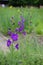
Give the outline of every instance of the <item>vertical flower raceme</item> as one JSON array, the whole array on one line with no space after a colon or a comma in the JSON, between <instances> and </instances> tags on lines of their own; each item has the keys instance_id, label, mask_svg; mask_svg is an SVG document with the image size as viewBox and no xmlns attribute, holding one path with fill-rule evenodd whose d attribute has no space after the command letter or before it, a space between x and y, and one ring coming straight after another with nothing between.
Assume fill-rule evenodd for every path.
<instances>
[{"instance_id":1,"label":"vertical flower raceme","mask_svg":"<svg viewBox=\"0 0 43 65\"><path fill-rule=\"evenodd\" d=\"M21 17L20 15L21 21L17 23L19 24L17 25L21 26L19 28L19 32L22 32L24 29L24 24L25 20L22 15Z\"/></svg>"},{"instance_id":2,"label":"vertical flower raceme","mask_svg":"<svg viewBox=\"0 0 43 65\"><path fill-rule=\"evenodd\" d=\"M21 21L18 22L19 28L16 28L15 31L18 32L22 32L23 35L26 35L26 32L24 30L24 24L25 20L22 15L21 17L20 15ZM12 41L10 39L7 40L7 46L9 47L10 46L12 42L13 40L13 42L18 40L18 36L19 37L17 33L10 32L12 31L10 30L9 29L8 33L10 36L12 40ZM19 48L19 46L18 42L15 46L15 47L18 51ZM14 17L12 17L11 20L11 22L15 23L14 22Z\"/></svg>"}]
</instances>

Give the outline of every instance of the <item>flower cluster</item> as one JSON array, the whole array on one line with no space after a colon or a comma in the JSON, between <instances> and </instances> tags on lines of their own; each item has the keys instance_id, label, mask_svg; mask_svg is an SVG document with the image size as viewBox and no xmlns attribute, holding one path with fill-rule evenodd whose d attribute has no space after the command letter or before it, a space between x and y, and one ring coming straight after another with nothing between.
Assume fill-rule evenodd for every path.
<instances>
[{"instance_id":1,"label":"flower cluster","mask_svg":"<svg viewBox=\"0 0 43 65\"><path fill-rule=\"evenodd\" d=\"M9 48L11 44L12 44L14 43L11 43L18 40L18 34L14 33L9 33L12 34L10 36L12 40L12 41L9 39L7 41L7 45ZM15 48L18 49L19 44L16 44Z\"/></svg>"},{"instance_id":2,"label":"flower cluster","mask_svg":"<svg viewBox=\"0 0 43 65\"><path fill-rule=\"evenodd\" d=\"M12 32L11 37L13 41L17 41L18 39L18 34L13 33Z\"/></svg>"},{"instance_id":3,"label":"flower cluster","mask_svg":"<svg viewBox=\"0 0 43 65\"><path fill-rule=\"evenodd\" d=\"M19 32L25 33L24 36L25 34L26 36L26 32L24 32L24 26L25 20L22 15L21 17L20 15L21 21L18 22L19 28L16 28L16 31Z\"/></svg>"},{"instance_id":4,"label":"flower cluster","mask_svg":"<svg viewBox=\"0 0 43 65\"><path fill-rule=\"evenodd\" d=\"M9 48L11 44L12 44L14 43L11 43L17 41L19 36L17 35L19 34L11 32L11 28L9 32L8 30L8 35L9 33L11 40L12 38L12 42L9 38L7 41L7 45ZM24 30L24 24L25 20L22 15L21 17L20 15L21 21L18 22L18 24L19 28L15 28L17 29L14 31L18 32L22 32L23 35L26 35L26 32ZM18 42L15 46L16 49L19 49L19 45ZM12 21L14 17L12 17L11 20Z\"/></svg>"}]
</instances>

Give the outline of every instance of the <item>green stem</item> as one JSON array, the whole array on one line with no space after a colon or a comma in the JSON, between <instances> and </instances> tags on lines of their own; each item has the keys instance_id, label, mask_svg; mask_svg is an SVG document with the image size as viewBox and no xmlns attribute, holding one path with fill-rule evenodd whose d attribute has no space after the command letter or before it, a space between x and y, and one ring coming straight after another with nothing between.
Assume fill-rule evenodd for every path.
<instances>
[{"instance_id":1,"label":"green stem","mask_svg":"<svg viewBox=\"0 0 43 65\"><path fill-rule=\"evenodd\" d=\"M11 58L11 65L13 64L13 52L14 48L13 47L13 43L10 48L10 52Z\"/></svg>"}]
</instances>

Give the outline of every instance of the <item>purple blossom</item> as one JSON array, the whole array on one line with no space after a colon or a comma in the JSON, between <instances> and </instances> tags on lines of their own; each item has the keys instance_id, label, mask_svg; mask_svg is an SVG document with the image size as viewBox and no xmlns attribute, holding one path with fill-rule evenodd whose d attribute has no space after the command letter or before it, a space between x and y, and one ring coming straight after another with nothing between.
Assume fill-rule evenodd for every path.
<instances>
[{"instance_id":1,"label":"purple blossom","mask_svg":"<svg viewBox=\"0 0 43 65\"><path fill-rule=\"evenodd\" d=\"M24 21L26 20L22 17L24 16L20 16L22 23L26 22Z\"/></svg>"},{"instance_id":2,"label":"purple blossom","mask_svg":"<svg viewBox=\"0 0 43 65\"><path fill-rule=\"evenodd\" d=\"M15 46L15 47L18 51L19 48L19 46L18 42Z\"/></svg>"},{"instance_id":3,"label":"purple blossom","mask_svg":"<svg viewBox=\"0 0 43 65\"><path fill-rule=\"evenodd\" d=\"M18 24L19 25L23 24L19 21Z\"/></svg>"},{"instance_id":4,"label":"purple blossom","mask_svg":"<svg viewBox=\"0 0 43 65\"><path fill-rule=\"evenodd\" d=\"M22 32L24 29L24 24L25 20L22 15L21 17L20 15L21 21L21 23L19 20L18 24L20 27L15 30L18 30L20 32Z\"/></svg>"},{"instance_id":5,"label":"purple blossom","mask_svg":"<svg viewBox=\"0 0 43 65\"><path fill-rule=\"evenodd\" d=\"M11 40L9 38L7 41L7 46L9 47L11 44Z\"/></svg>"},{"instance_id":6,"label":"purple blossom","mask_svg":"<svg viewBox=\"0 0 43 65\"><path fill-rule=\"evenodd\" d=\"M19 31L20 32L24 30L24 26L20 26Z\"/></svg>"},{"instance_id":7,"label":"purple blossom","mask_svg":"<svg viewBox=\"0 0 43 65\"><path fill-rule=\"evenodd\" d=\"M21 26L24 26L24 23L22 22Z\"/></svg>"},{"instance_id":8,"label":"purple blossom","mask_svg":"<svg viewBox=\"0 0 43 65\"><path fill-rule=\"evenodd\" d=\"M22 20L22 23L26 22L25 21L24 17Z\"/></svg>"},{"instance_id":9,"label":"purple blossom","mask_svg":"<svg viewBox=\"0 0 43 65\"><path fill-rule=\"evenodd\" d=\"M23 35L26 35L26 32L22 32Z\"/></svg>"},{"instance_id":10,"label":"purple blossom","mask_svg":"<svg viewBox=\"0 0 43 65\"><path fill-rule=\"evenodd\" d=\"M19 27L18 29L17 27L15 31L19 31Z\"/></svg>"},{"instance_id":11,"label":"purple blossom","mask_svg":"<svg viewBox=\"0 0 43 65\"><path fill-rule=\"evenodd\" d=\"M12 33L11 37L13 41L17 41L18 39L18 34Z\"/></svg>"},{"instance_id":12,"label":"purple blossom","mask_svg":"<svg viewBox=\"0 0 43 65\"><path fill-rule=\"evenodd\" d=\"M13 33L10 31L8 31L8 35L11 35Z\"/></svg>"}]
</instances>

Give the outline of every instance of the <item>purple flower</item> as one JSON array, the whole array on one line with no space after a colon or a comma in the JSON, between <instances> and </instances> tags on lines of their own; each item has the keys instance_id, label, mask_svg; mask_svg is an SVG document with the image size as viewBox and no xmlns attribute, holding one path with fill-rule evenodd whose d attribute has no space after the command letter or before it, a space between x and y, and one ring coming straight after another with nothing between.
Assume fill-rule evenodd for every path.
<instances>
[{"instance_id":1,"label":"purple flower","mask_svg":"<svg viewBox=\"0 0 43 65\"><path fill-rule=\"evenodd\" d=\"M11 44L11 40L9 38L7 41L7 46L9 47Z\"/></svg>"},{"instance_id":2,"label":"purple flower","mask_svg":"<svg viewBox=\"0 0 43 65\"><path fill-rule=\"evenodd\" d=\"M12 33L11 37L13 41L17 41L18 39L18 34Z\"/></svg>"},{"instance_id":3,"label":"purple flower","mask_svg":"<svg viewBox=\"0 0 43 65\"><path fill-rule=\"evenodd\" d=\"M22 23L26 22L25 21L24 17L22 20Z\"/></svg>"},{"instance_id":4,"label":"purple flower","mask_svg":"<svg viewBox=\"0 0 43 65\"><path fill-rule=\"evenodd\" d=\"M22 23L26 22L24 21L26 20L22 17L24 16L20 16Z\"/></svg>"},{"instance_id":5,"label":"purple flower","mask_svg":"<svg viewBox=\"0 0 43 65\"><path fill-rule=\"evenodd\" d=\"M20 26L19 31L20 32L24 30L24 26Z\"/></svg>"},{"instance_id":6,"label":"purple flower","mask_svg":"<svg viewBox=\"0 0 43 65\"><path fill-rule=\"evenodd\" d=\"M23 35L26 35L26 32L22 32Z\"/></svg>"},{"instance_id":7,"label":"purple flower","mask_svg":"<svg viewBox=\"0 0 43 65\"><path fill-rule=\"evenodd\" d=\"M21 26L24 26L24 23L22 22Z\"/></svg>"},{"instance_id":8,"label":"purple flower","mask_svg":"<svg viewBox=\"0 0 43 65\"><path fill-rule=\"evenodd\" d=\"M15 46L15 47L18 51L19 48L19 46L18 42Z\"/></svg>"},{"instance_id":9,"label":"purple flower","mask_svg":"<svg viewBox=\"0 0 43 65\"><path fill-rule=\"evenodd\" d=\"M18 24L19 25L23 24L19 21Z\"/></svg>"},{"instance_id":10,"label":"purple flower","mask_svg":"<svg viewBox=\"0 0 43 65\"><path fill-rule=\"evenodd\" d=\"M8 31L8 35L11 35L13 33L10 31Z\"/></svg>"},{"instance_id":11,"label":"purple flower","mask_svg":"<svg viewBox=\"0 0 43 65\"><path fill-rule=\"evenodd\" d=\"M17 27L15 31L19 31L19 27L18 29Z\"/></svg>"}]
</instances>

